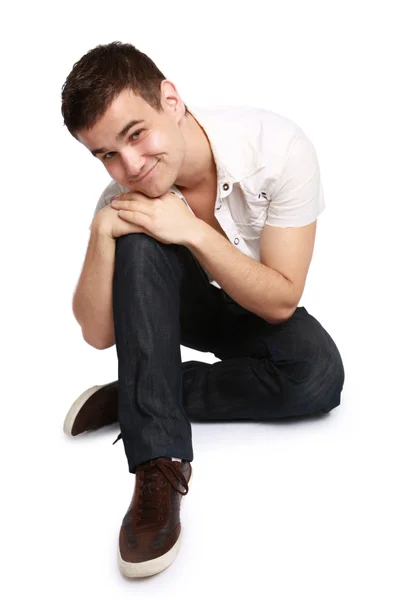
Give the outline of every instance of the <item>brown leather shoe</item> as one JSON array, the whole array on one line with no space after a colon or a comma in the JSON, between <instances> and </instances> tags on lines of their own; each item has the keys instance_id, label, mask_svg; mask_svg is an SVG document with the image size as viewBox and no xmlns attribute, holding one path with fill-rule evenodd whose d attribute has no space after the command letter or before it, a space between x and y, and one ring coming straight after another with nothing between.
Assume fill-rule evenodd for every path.
<instances>
[{"instance_id":1,"label":"brown leather shoe","mask_svg":"<svg viewBox=\"0 0 400 600\"><path fill-rule=\"evenodd\" d=\"M192 474L192 468L189 461L175 461L170 458L155 458L137 467L134 493L130 504L121 526L119 538L119 566L121 573L128 577L147 577L160 572L170 566L176 557L181 541L180 507L181 496L187 494Z\"/></svg>"},{"instance_id":2,"label":"brown leather shoe","mask_svg":"<svg viewBox=\"0 0 400 600\"><path fill-rule=\"evenodd\" d=\"M63 428L64 432L68 435L76 436L83 432L97 429L115 422L118 420L118 395L119 385L117 380L108 384L93 386L81 394L73 404L65 418Z\"/></svg>"}]
</instances>

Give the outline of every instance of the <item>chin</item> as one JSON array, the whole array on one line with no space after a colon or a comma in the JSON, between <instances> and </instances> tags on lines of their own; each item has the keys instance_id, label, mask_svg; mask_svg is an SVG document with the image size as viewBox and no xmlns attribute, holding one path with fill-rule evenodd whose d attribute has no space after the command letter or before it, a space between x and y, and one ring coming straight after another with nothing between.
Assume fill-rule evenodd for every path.
<instances>
[{"instance_id":1,"label":"chin","mask_svg":"<svg viewBox=\"0 0 400 600\"><path fill-rule=\"evenodd\" d=\"M170 187L171 188L173 184L171 185L167 185L166 187L165 183L159 182L153 182L152 185L149 185L148 188L143 190L142 193L146 194L149 197L153 198L157 198L161 196L170 191Z\"/></svg>"}]
</instances>

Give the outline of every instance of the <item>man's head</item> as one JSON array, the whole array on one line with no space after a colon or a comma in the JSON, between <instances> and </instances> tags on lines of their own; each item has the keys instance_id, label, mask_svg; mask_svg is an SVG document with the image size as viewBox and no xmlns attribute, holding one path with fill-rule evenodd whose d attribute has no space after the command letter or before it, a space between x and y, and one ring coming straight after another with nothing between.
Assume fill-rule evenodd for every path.
<instances>
[{"instance_id":1,"label":"man's head","mask_svg":"<svg viewBox=\"0 0 400 600\"><path fill-rule=\"evenodd\" d=\"M123 186L143 193L151 197L156 197L166 192L175 182L185 157L186 147L181 126L188 112L173 83L167 80L151 59L131 45L114 42L107 45L97 46L75 63L62 88L62 112L64 123L71 134L101 160L112 178Z\"/></svg>"}]
</instances>

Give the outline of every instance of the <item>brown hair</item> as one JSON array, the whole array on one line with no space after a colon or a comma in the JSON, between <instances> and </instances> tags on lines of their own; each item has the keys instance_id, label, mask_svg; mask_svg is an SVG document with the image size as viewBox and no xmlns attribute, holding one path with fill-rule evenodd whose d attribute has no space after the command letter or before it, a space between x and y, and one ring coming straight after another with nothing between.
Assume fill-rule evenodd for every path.
<instances>
[{"instance_id":1,"label":"brown hair","mask_svg":"<svg viewBox=\"0 0 400 600\"><path fill-rule=\"evenodd\" d=\"M160 85L166 78L151 59L132 45L116 41L105 45L98 45L83 56L79 61L75 63L62 88L62 105L61 110L65 125L74 138L79 130L92 128L103 115L116 97L126 89L131 89L157 111L161 112Z\"/></svg>"}]
</instances>

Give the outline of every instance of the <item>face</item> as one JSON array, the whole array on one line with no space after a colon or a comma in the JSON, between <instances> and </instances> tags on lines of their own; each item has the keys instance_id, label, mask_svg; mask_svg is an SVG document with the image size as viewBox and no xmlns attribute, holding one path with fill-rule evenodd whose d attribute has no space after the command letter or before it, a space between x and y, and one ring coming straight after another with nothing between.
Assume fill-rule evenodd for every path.
<instances>
[{"instance_id":1,"label":"face","mask_svg":"<svg viewBox=\"0 0 400 600\"><path fill-rule=\"evenodd\" d=\"M115 100L95 126L90 129L78 131L77 137L104 165L110 176L121 185L133 191L137 191L154 198L166 193L175 182L184 159L186 148L180 125L185 112L184 105L172 82L164 80L161 85L161 94L162 112L157 112L143 99L130 90L124 90Z\"/></svg>"}]
</instances>

